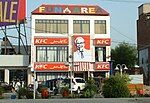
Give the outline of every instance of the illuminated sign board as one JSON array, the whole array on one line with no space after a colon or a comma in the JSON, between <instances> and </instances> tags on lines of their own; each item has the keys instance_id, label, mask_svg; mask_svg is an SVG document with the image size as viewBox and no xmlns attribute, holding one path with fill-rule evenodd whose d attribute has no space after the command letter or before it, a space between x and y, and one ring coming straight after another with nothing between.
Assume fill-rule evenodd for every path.
<instances>
[{"instance_id":1,"label":"illuminated sign board","mask_svg":"<svg viewBox=\"0 0 150 103\"><path fill-rule=\"evenodd\" d=\"M41 63L43 62L39 63L41 62L37 62L33 64L35 65L34 66L35 70L44 70L57 71L68 71L69 69L69 68L67 65L66 67L64 63Z\"/></svg>"},{"instance_id":2,"label":"illuminated sign board","mask_svg":"<svg viewBox=\"0 0 150 103\"><path fill-rule=\"evenodd\" d=\"M94 42L95 45L104 46L110 46L111 44L111 39L109 38L98 38L100 39L95 39Z\"/></svg>"},{"instance_id":3,"label":"illuminated sign board","mask_svg":"<svg viewBox=\"0 0 150 103\"><path fill-rule=\"evenodd\" d=\"M50 38L46 37L48 38L34 38L34 45L68 45L69 41L68 42L68 38Z\"/></svg>"},{"instance_id":4,"label":"illuminated sign board","mask_svg":"<svg viewBox=\"0 0 150 103\"><path fill-rule=\"evenodd\" d=\"M0 26L14 25L18 23L17 22L22 20L25 19L25 6L26 0L0 0Z\"/></svg>"},{"instance_id":5,"label":"illuminated sign board","mask_svg":"<svg viewBox=\"0 0 150 103\"><path fill-rule=\"evenodd\" d=\"M85 14L90 14L94 15L92 14L99 15L103 15L107 16L110 14L103 9L98 6L93 5L95 6L82 5L41 5L41 6L32 12L32 14L82 14L80 15Z\"/></svg>"},{"instance_id":6,"label":"illuminated sign board","mask_svg":"<svg viewBox=\"0 0 150 103\"><path fill-rule=\"evenodd\" d=\"M95 65L96 69L95 67L95 70L104 71L109 71L110 70L110 66L109 62L97 62Z\"/></svg>"}]
</instances>

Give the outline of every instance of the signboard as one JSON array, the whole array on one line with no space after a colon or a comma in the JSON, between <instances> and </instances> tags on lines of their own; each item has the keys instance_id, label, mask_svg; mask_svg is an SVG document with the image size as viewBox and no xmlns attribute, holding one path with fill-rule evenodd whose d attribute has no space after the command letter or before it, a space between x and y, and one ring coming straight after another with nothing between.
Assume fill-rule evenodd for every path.
<instances>
[{"instance_id":1,"label":"signboard","mask_svg":"<svg viewBox=\"0 0 150 103\"><path fill-rule=\"evenodd\" d=\"M42 63L37 62L35 63L34 64L34 68L35 70L44 71L42 70L46 71L44 70L55 71L68 71L69 70L69 66L65 66L65 64L63 63L44 63L40 62Z\"/></svg>"},{"instance_id":2,"label":"signboard","mask_svg":"<svg viewBox=\"0 0 150 103\"><path fill-rule=\"evenodd\" d=\"M90 6L86 5L46 5L44 4L42 5L31 13L34 14L78 14L82 15L85 14L83 15L87 14L98 15L109 16L109 13L105 11L105 10L100 7L95 5L91 6L90 4Z\"/></svg>"},{"instance_id":3,"label":"signboard","mask_svg":"<svg viewBox=\"0 0 150 103\"><path fill-rule=\"evenodd\" d=\"M36 38L35 36L34 41L34 45L68 45L69 41L68 42L68 38L48 38L50 37L44 38Z\"/></svg>"},{"instance_id":4,"label":"signboard","mask_svg":"<svg viewBox=\"0 0 150 103\"><path fill-rule=\"evenodd\" d=\"M21 21L25 19L25 10L26 0L0 0L0 26L14 25L18 23L18 21Z\"/></svg>"},{"instance_id":5,"label":"signboard","mask_svg":"<svg viewBox=\"0 0 150 103\"><path fill-rule=\"evenodd\" d=\"M111 44L111 39L109 38L98 38L100 39L95 39L94 42L95 45L104 46L110 46Z\"/></svg>"},{"instance_id":6,"label":"signboard","mask_svg":"<svg viewBox=\"0 0 150 103\"><path fill-rule=\"evenodd\" d=\"M96 65L95 70L104 71L109 71L110 70L110 66L109 62L98 62L95 64L95 67Z\"/></svg>"},{"instance_id":7,"label":"signboard","mask_svg":"<svg viewBox=\"0 0 150 103\"><path fill-rule=\"evenodd\" d=\"M84 62L90 62L92 58L90 44L90 35L74 35L73 38L73 44L74 42L73 47L74 61L77 62L81 61Z\"/></svg>"}]
</instances>

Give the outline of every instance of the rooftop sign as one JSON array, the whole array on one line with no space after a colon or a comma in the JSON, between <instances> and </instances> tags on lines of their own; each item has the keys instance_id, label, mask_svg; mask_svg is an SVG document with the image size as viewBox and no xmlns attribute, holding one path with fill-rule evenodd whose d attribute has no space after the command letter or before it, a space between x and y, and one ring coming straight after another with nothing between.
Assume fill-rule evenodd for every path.
<instances>
[{"instance_id":1,"label":"rooftop sign","mask_svg":"<svg viewBox=\"0 0 150 103\"><path fill-rule=\"evenodd\" d=\"M44 5L46 4L42 5L32 12L32 14L65 14L63 15L67 14L71 14L73 15L77 14L84 15L82 14L95 15L103 15L107 16L110 14L103 9L98 6L93 5L95 6L81 5Z\"/></svg>"},{"instance_id":2,"label":"rooftop sign","mask_svg":"<svg viewBox=\"0 0 150 103\"><path fill-rule=\"evenodd\" d=\"M25 5L26 1L25 3L26 0L0 0L0 26L14 25L17 24L18 21L21 21L25 19Z\"/></svg>"}]
</instances>

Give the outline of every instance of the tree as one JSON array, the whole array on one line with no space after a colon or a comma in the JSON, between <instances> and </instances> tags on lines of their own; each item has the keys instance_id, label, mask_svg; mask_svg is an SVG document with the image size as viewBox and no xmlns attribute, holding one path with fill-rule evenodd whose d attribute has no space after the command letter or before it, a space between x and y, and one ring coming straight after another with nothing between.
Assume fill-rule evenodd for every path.
<instances>
[{"instance_id":1,"label":"tree","mask_svg":"<svg viewBox=\"0 0 150 103\"><path fill-rule=\"evenodd\" d=\"M114 49L111 50L112 61L113 59L115 61L113 65L116 66L118 64L126 64L126 65L128 68L136 66L134 65L137 64L138 59L137 56L138 53L136 47L131 45L128 43L123 42L119 44L118 43L118 47L117 45Z\"/></svg>"},{"instance_id":2,"label":"tree","mask_svg":"<svg viewBox=\"0 0 150 103\"><path fill-rule=\"evenodd\" d=\"M130 80L128 75L127 74L123 74L123 76L120 75L120 73L116 73L116 75L112 76L109 78L104 82L103 91L103 96L106 98L117 98L124 97L128 97L130 96L130 92L129 91L128 86L127 86Z\"/></svg>"}]
</instances>

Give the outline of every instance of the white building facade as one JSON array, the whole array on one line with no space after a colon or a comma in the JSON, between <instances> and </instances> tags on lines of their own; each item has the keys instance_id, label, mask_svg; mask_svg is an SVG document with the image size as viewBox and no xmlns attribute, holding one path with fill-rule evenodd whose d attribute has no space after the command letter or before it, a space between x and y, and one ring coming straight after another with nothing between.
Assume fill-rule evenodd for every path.
<instances>
[{"instance_id":1,"label":"white building facade","mask_svg":"<svg viewBox=\"0 0 150 103\"><path fill-rule=\"evenodd\" d=\"M109 77L110 67L109 63L111 55L111 51L110 44L111 46L110 31L110 18L109 13L100 7L95 5L54 5L44 4L39 7L32 12L32 33L31 56L31 67L32 65L31 71L36 71L36 77L38 81L45 81L51 79L62 77L66 77L70 76L70 71L72 72L74 77L82 77L86 79L90 76L98 76ZM28 78L29 84L33 79L29 72Z\"/></svg>"}]
</instances>

